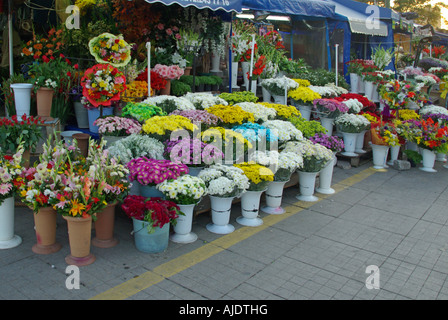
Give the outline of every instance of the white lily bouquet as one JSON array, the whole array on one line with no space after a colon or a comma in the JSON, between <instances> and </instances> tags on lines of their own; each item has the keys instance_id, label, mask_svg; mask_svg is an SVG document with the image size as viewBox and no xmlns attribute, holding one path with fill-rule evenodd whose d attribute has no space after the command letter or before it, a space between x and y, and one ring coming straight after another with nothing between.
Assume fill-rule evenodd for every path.
<instances>
[{"instance_id":1,"label":"white lily bouquet","mask_svg":"<svg viewBox=\"0 0 448 320\"><path fill-rule=\"evenodd\" d=\"M214 164L209 167L204 169L199 173L198 177L204 181L209 195L220 197L237 197L247 190L250 185L249 180L242 169L237 168L233 166L228 166L220 164Z\"/></svg>"},{"instance_id":2,"label":"white lily bouquet","mask_svg":"<svg viewBox=\"0 0 448 320\"><path fill-rule=\"evenodd\" d=\"M261 84L263 88L267 90L273 95L281 96L285 95L285 90L288 91L295 89L300 85L295 81L285 76L281 77L275 78L271 78L263 80Z\"/></svg>"},{"instance_id":3,"label":"white lily bouquet","mask_svg":"<svg viewBox=\"0 0 448 320\"><path fill-rule=\"evenodd\" d=\"M342 114L335 118L335 123L337 130L341 132L352 133L359 133L365 130L370 129L371 124L369 120L365 117L361 115L349 113L344 113L346 114Z\"/></svg>"},{"instance_id":4,"label":"white lily bouquet","mask_svg":"<svg viewBox=\"0 0 448 320\"><path fill-rule=\"evenodd\" d=\"M329 149L319 144L315 144L309 140L305 140L301 141L290 141L285 144L285 149L281 152L290 152L296 155L300 155L303 159L303 165L297 170L305 172L318 172L322 170L328 162L333 159L333 152Z\"/></svg>"},{"instance_id":5,"label":"white lily bouquet","mask_svg":"<svg viewBox=\"0 0 448 320\"><path fill-rule=\"evenodd\" d=\"M289 181L291 175L295 170L300 169L303 165L303 159L300 154L296 154L292 152L283 152L285 151L280 152L273 150L271 151L256 151L250 155L249 160L269 168L274 174L274 181Z\"/></svg>"},{"instance_id":6,"label":"white lily bouquet","mask_svg":"<svg viewBox=\"0 0 448 320\"><path fill-rule=\"evenodd\" d=\"M167 200L169 200L179 205L187 205L194 204L198 203L201 199L207 192L207 188L205 183L200 177L192 176L187 174L181 176L176 179L165 180L161 183L156 185L156 188L164 194Z\"/></svg>"}]
</instances>

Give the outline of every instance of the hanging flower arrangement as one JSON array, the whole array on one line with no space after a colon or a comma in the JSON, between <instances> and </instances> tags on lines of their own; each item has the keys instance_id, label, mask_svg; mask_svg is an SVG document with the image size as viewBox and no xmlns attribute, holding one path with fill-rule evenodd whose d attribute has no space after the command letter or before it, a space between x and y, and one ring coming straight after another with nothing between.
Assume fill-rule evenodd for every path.
<instances>
[{"instance_id":1,"label":"hanging flower arrangement","mask_svg":"<svg viewBox=\"0 0 448 320\"><path fill-rule=\"evenodd\" d=\"M83 96L86 97L89 102L93 107L106 106L110 106L112 102L120 100L120 94L126 90L126 79L124 74L116 68L109 64L98 64L88 69L81 80L81 84L83 88Z\"/></svg>"},{"instance_id":2,"label":"hanging flower arrangement","mask_svg":"<svg viewBox=\"0 0 448 320\"><path fill-rule=\"evenodd\" d=\"M108 63L115 67L122 67L127 65L131 59L131 46L124 40L122 35L116 36L112 34L108 33L103 33L96 37L92 38L89 42L89 48L90 52L95 58L98 63Z\"/></svg>"}]
</instances>

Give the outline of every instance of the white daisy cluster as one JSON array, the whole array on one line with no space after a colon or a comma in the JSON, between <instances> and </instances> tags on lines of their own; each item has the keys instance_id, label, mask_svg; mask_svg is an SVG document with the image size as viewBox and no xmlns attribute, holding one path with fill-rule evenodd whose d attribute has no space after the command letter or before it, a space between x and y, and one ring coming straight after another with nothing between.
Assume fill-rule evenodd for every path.
<instances>
[{"instance_id":1,"label":"white daisy cluster","mask_svg":"<svg viewBox=\"0 0 448 320\"><path fill-rule=\"evenodd\" d=\"M262 123L262 125L271 130L271 131L274 136L277 136L279 141L297 140L299 141L303 139L302 132L295 127L291 122L282 120L269 120Z\"/></svg>"},{"instance_id":2,"label":"white daisy cluster","mask_svg":"<svg viewBox=\"0 0 448 320\"><path fill-rule=\"evenodd\" d=\"M245 175L243 170L232 166L228 166L220 164L216 164L204 169L199 173L198 177L204 181L208 190L208 194L213 196L228 197L232 197L237 196L249 188L249 180Z\"/></svg>"},{"instance_id":3,"label":"white daisy cluster","mask_svg":"<svg viewBox=\"0 0 448 320\"><path fill-rule=\"evenodd\" d=\"M266 107L263 105L258 103L250 102L240 102L236 105L240 107L245 111L252 113L254 117L255 121L267 121L275 118L277 113L275 109Z\"/></svg>"}]
</instances>

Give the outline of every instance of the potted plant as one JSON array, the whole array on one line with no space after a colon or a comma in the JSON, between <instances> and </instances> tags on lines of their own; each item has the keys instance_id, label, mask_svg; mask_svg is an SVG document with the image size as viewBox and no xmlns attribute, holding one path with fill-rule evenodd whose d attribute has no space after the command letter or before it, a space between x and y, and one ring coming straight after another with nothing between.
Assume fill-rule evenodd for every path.
<instances>
[{"instance_id":1,"label":"potted plant","mask_svg":"<svg viewBox=\"0 0 448 320\"><path fill-rule=\"evenodd\" d=\"M411 164L412 167L415 167L422 162L423 157L422 156L419 152L414 150L407 149L402 152L404 153Z\"/></svg>"},{"instance_id":2,"label":"potted plant","mask_svg":"<svg viewBox=\"0 0 448 320\"><path fill-rule=\"evenodd\" d=\"M215 105L206 109L206 111L222 119L222 123L220 125L232 126L246 122L255 122L253 114L244 110L238 105Z\"/></svg>"},{"instance_id":3,"label":"potted plant","mask_svg":"<svg viewBox=\"0 0 448 320\"><path fill-rule=\"evenodd\" d=\"M260 103L248 102L240 102L236 104L233 106L237 106L241 108L245 111L253 114L254 119L255 121L254 122L260 123L260 124L266 121L275 119L276 117L276 109L272 108L269 108L264 105Z\"/></svg>"},{"instance_id":4,"label":"potted plant","mask_svg":"<svg viewBox=\"0 0 448 320\"><path fill-rule=\"evenodd\" d=\"M109 154L117 159L121 163L125 165L132 160L143 156L149 159L155 159L159 160L163 159L163 155L165 150L164 144L160 141L150 137L146 135L136 134L132 134L118 141L108 148Z\"/></svg>"},{"instance_id":5,"label":"potted plant","mask_svg":"<svg viewBox=\"0 0 448 320\"><path fill-rule=\"evenodd\" d=\"M136 181L139 183L141 195L148 198L153 197L159 197L163 198L165 196L156 187L156 185L168 179L175 179L183 175L188 173L188 167L183 164L178 164L168 160L163 160L149 159L143 156L132 160L127 165L129 172L129 178L131 182Z\"/></svg>"},{"instance_id":6,"label":"potted plant","mask_svg":"<svg viewBox=\"0 0 448 320\"><path fill-rule=\"evenodd\" d=\"M32 89L33 87L31 79L25 79L25 77L22 73L18 74L15 73L3 81L1 86L1 90L3 94L4 98L6 115L10 116L19 114L19 118L24 114L30 115L31 97ZM17 106L19 109L17 114Z\"/></svg>"},{"instance_id":7,"label":"potted plant","mask_svg":"<svg viewBox=\"0 0 448 320\"><path fill-rule=\"evenodd\" d=\"M225 92L221 93L218 97L226 101L228 105L232 105L236 104L240 102L256 102L258 101L258 97L252 92L248 91L235 91L237 92L228 93L230 92Z\"/></svg>"},{"instance_id":8,"label":"potted plant","mask_svg":"<svg viewBox=\"0 0 448 320\"><path fill-rule=\"evenodd\" d=\"M287 103L286 99L289 95L287 94L291 91L298 88L299 84L293 80L287 77L283 76L279 78L264 79L261 86L268 90L273 97L275 103L282 104L286 105Z\"/></svg>"},{"instance_id":9,"label":"potted plant","mask_svg":"<svg viewBox=\"0 0 448 320\"><path fill-rule=\"evenodd\" d=\"M322 126L326 128L328 135L332 135L333 130L334 118L343 113L348 112L349 108L343 103L335 99L315 99L313 102L314 107L317 111L317 113L320 119Z\"/></svg>"},{"instance_id":10,"label":"potted plant","mask_svg":"<svg viewBox=\"0 0 448 320\"><path fill-rule=\"evenodd\" d=\"M303 165L303 160L301 156L290 152L280 152L273 150L270 151L255 151L249 159L250 160L269 168L274 173L274 177L273 181L269 183L265 193L266 199L266 205L261 208L262 211L271 214L281 214L286 211L281 206L284 185L289 181L292 174L294 172Z\"/></svg>"},{"instance_id":11,"label":"potted plant","mask_svg":"<svg viewBox=\"0 0 448 320\"><path fill-rule=\"evenodd\" d=\"M169 66L161 64L156 64L153 69L154 72L158 73L161 77L167 81L165 88L163 88L160 92L161 95L169 95L171 90L171 80L177 79L177 80L184 74L184 70L177 65L169 65Z\"/></svg>"},{"instance_id":12,"label":"potted plant","mask_svg":"<svg viewBox=\"0 0 448 320\"><path fill-rule=\"evenodd\" d=\"M353 114L349 113L345 113L338 116L335 120L335 124L339 132L341 132L344 140L344 149L345 151L341 154L348 156L358 156L354 151L356 150L356 146L357 138L361 132L370 129L371 125L370 121L365 117L361 115Z\"/></svg>"},{"instance_id":13,"label":"potted plant","mask_svg":"<svg viewBox=\"0 0 448 320\"><path fill-rule=\"evenodd\" d=\"M322 145L314 143L308 140L304 140L302 141L290 141L285 144L284 152L291 152L302 155L303 160L303 164L297 171L299 174L299 178L300 194L295 197L299 200L312 202L319 200L314 195L316 176L329 162L333 160L333 152L329 149Z\"/></svg>"},{"instance_id":14,"label":"potted plant","mask_svg":"<svg viewBox=\"0 0 448 320\"><path fill-rule=\"evenodd\" d=\"M207 194L207 189L203 180L197 177L186 174L175 179L166 180L156 186L165 196L166 199L175 203L184 215L180 216L177 220L176 224L173 228L175 233L170 236L170 238L173 242L184 243L190 243L196 241L197 237L196 233L191 233L194 207L199 203L203 196Z\"/></svg>"},{"instance_id":15,"label":"potted plant","mask_svg":"<svg viewBox=\"0 0 448 320\"><path fill-rule=\"evenodd\" d=\"M332 178L333 174L333 169L336 164L336 153L341 152L344 148L344 141L336 136L332 136L327 134L317 133L308 139L315 144L319 144L323 146L332 151L333 155L333 160L328 162L324 168L320 171L319 176L319 187L315 190L319 193L324 194L333 194L335 191L331 187Z\"/></svg>"},{"instance_id":16,"label":"potted plant","mask_svg":"<svg viewBox=\"0 0 448 320\"><path fill-rule=\"evenodd\" d=\"M94 222L95 230L95 236L92 240L92 244L97 247L104 248L108 248L113 247L118 244L118 240L114 236L115 209L118 203L121 203L128 194L130 183L127 178L129 171L124 165L119 163L105 148L105 141L97 144L90 138L88 156L86 161L89 165L89 171L94 177L96 181L100 181L103 185L105 196L105 201L107 205L103 210L96 213L96 218Z\"/></svg>"},{"instance_id":17,"label":"potted plant","mask_svg":"<svg viewBox=\"0 0 448 320\"><path fill-rule=\"evenodd\" d=\"M310 118L314 100L322 98L320 94L305 86L298 86L297 88L288 92L288 96L292 99L293 104L300 110L301 116L307 120L310 120Z\"/></svg>"},{"instance_id":18,"label":"potted plant","mask_svg":"<svg viewBox=\"0 0 448 320\"><path fill-rule=\"evenodd\" d=\"M232 204L233 199L239 196L249 188L249 180L242 169L232 166L228 166L220 164L215 164L202 170L198 177L204 181L211 201L211 206L212 222L206 225L206 227L210 232L220 234L227 234L233 232L235 228L229 223Z\"/></svg>"},{"instance_id":19,"label":"potted plant","mask_svg":"<svg viewBox=\"0 0 448 320\"><path fill-rule=\"evenodd\" d=\"M170 138L172 133L183 131L188 132L192 132L197 128L195 124L193 124L191 120L182 116L176 115L169 115L165 116L154 116L150 118L145 121L142 127L142 133L146 134L159 140L164 141Z\"/></svg>"},{"instance_id":20,"label":"potted plant","mask_svg":"<svg viewBox=\"0 0 448 320\"><path fill-rule=\"evenodd\" d=\"M163 116L167 114L163 109L157 106L151 105L145 103L133 102L128 102L122 110L121 116L133 118L140 122L143 122L155 115Z\"/></svg>"},{"instance_id":21,"label":"potted plant","mask_svg":"<svg viewBox=\"0 0 448 320\"><path fill-rule=\"evenodd\" d=\"M201 132L207 130L208 128L216 126L223 122L221 118L215 115L204 110L175 110L169 114L172 115L177 115L182 116L189 119L196 124L200 123Z\"/></svg>"},{"instance_id":22,"label":"potted plant","mask_svg":"<svg viewBox=\"0 0 448 320\"><path fill-rule=\"evenodd\" d=\"M15 204L14 195L20 190L20 186L24 183L23 174L24 169L22 166L22 155L24 151L22 143L17 149L17 151L13 156L4 154L0 151L0 172L3 172L0 176L0 249L6 249L13 248L21 244L22 238L14 233L14 222Z\"/></svg>"},{"instance_id":23,"label":"potted plant","mask_svg":"<svg viewBox=\"0 0 448 320\"><path fill-rule=\"evenodd\" d=\"M107 142L106 146L109 147L122 138L128 136L132 134L137 134L141 132L141 125L138 121L129 118L110 115L98 118L94 121L94 125L98 126L98 132L101 136L101 138Z\"/></svg>"},{"instance_id":24,"label":"potted plant","mask_svg":"<svg viewBox=\"0 0 448 320\"><path fill-rule=\"evenodd\" d=\"M169 225L175 225L178 217L183 214L174 202L162 199L157 197L151 198L135 195L128 195L121 206L126 215L132 219L133 223L133 232L132 232L137 250L147 253L156 253L164 251L168 247L169 235Z\"/></svg>"},{"instance_id":25,"label":"potted plant","mask_svg":"<svg viewBox=\"0 0 448 320\"><path fill-rule=\"evenodd\" d=\"M20 119L14 114L11 119L5 118L0 118L0 138L3 142L2 143L4 151L15 152L20 144L23 143L24 152L23 156L25 168L29 166L30 156L30 152L35 150L38 142L42 137L42 133L40 125L44 122L38 117L28 116L25 113Z\"/></svg>"},{"instance_id":26,"label":"potted plant","mask_svg":"<svg viewBox=\"0 0 448 320\"><path fill-rule=\"evenodd\" d=\"M380 121L379 122L371 124L372 151L373 159L374 169L381 169L386 168L386 162L389 150L395 148L393 156L391 151L391 158L397 159L400 146L400 139L395 127L393 123Z\"/></svg>"}]
</instances>

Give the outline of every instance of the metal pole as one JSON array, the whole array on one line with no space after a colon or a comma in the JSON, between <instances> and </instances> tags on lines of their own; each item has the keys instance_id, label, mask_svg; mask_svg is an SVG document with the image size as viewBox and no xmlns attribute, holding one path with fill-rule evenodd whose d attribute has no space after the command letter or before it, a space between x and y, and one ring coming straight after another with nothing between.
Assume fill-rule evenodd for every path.
<instances>
[{"instance_id":1,"label":"metal pole","mask_svg":"<svg viewBox=\"0 0 448 320\"><path fill-rule=\"evenodd\" d=\"M338 48L339 44L335 44L335 74L336 72L335 79L335 85L338 86Z\"/></svg>"},{"instance_id":2,"label":"metal pole","mask_svg":"<svg viewBox=\"0 0 448 320\"><path fill-rule=\"evenodd\" d=\"M9 36L8 35L9 47L9 57L10 71L10 75L12 76L14 72L13 61L13 32L12 13L12 0L9 0L8 3L8 30L9 28L8 32Z\"/></svg>"},{"instance_id":3,"label":"metal pole","mask_svg":"<svg viewBox=\"0 0 448 320\"><path fill-rule=\"evenodd\" d=\"M151 76L150 72L151 66L151 44L152 43L148 42L146 44L147 51L147 55L148 63L147 67L148 85L148 97L152 96L151 95Z\"/></svg>"}]
</instances>

